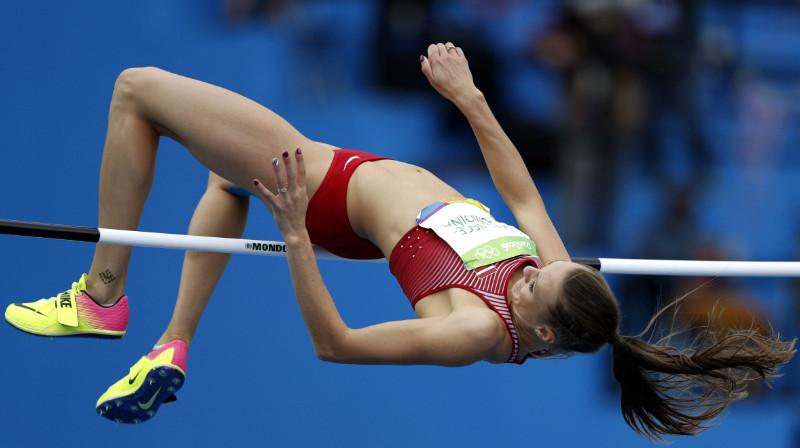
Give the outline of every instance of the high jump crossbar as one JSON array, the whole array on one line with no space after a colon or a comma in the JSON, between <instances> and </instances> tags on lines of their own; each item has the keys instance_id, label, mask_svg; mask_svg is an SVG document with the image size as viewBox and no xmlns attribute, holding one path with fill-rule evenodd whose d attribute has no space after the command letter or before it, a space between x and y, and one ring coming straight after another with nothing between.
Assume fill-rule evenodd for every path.
<instances>
[{"instance_id":1,"label":"high jump crossbar","mask_svg":"<svg viewBox=\"0 0 800 448\"><path fill-rule=\"evenodd\" d=\"M0 219L0 234L132 246L240 254L275 256L286 256L286 246L284 242L160 233L40 223ZM604 273L617 274L681 276L746 276L769 277L800 277L800 262L727 261L669 260L602 258L576 258L571 261L593 267ZM315 256L319 259L339 260L344 259L314 245ZM385 259L359 261L385 262Z\"/></svg>"}]
</instances>

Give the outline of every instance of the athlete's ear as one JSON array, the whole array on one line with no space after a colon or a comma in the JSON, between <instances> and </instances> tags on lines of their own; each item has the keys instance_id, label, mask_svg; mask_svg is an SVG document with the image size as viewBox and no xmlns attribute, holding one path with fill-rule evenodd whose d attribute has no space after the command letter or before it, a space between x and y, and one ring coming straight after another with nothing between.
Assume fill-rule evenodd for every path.
<instances>
[{"instance_id":1,"label":"athlete's ear","mask_svg":"<svg viewBox=\"0 0 800 448\"><path fill-rule=\"evenodd\" d=\"M548 343L552 343L556 341L557 335L554 329L548 326L537 326L534 330L539 338L543 341Z\"/></svg>"}]
</instances>

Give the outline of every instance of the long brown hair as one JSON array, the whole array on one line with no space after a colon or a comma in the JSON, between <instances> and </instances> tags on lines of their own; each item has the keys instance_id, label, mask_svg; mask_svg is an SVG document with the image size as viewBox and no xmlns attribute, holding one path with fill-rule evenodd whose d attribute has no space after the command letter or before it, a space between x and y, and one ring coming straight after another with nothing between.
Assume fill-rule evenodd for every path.
<instances>
[{"instance_id":1,"label":"long brown hair","mask_svg":"<svg viewBox=\"0 0 800 448\"><path fill-rule=\"evenodd\" d=\"M750 382L757 380L768 381L779 376L776 369L793 357L796 339L781 342L780 335L765 335L763 328L733 329L715 325L716 313L712 313L706 326L689 331L675 328L675 311L682 298L659 310L641 334L634 336L620 336L617 331L620 318L616 300L609 286L601 274L593 269L577 268L564 283L562 296L550 310L549 320L558 337L554 348L559 351L589 353L598 351L607 343L612 344L613 373L620 386L622 414L627 424L640 435L650 440L662 442L665 435L694 435L716 424L716 420L731 403L747 396L746 388ZM657 337L658 325L672 309L673 314L663 337ZM673 346L675 339L689 339L682 349ZM643 339L646 334L654 335L648 340Z\"/></svg>"}]
</instances>

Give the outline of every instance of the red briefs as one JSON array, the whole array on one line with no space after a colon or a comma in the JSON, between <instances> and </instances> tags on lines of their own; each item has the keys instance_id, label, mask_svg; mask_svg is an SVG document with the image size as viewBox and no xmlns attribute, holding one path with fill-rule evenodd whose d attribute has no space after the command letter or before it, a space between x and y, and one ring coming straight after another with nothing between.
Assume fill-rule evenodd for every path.
<instances>
[{"instance_id":1,"label":"red briefs","mask_svg":"<svg viewBox=\"0 0 800 448\"><path fill-rule=\"evenodd\" d=\"M375 259L384 258L382 251L370 241L357 235L352 229L347 212L347 190L350 178L355 170L361 163L378 160L384 160L389 158L374 155L359 151L343 149L336 149L334 153L333 161L319 188L309 202L306 217L306 226L312 243L321 247L338 256L351 259Z\"/></svg>"}]
</instances>

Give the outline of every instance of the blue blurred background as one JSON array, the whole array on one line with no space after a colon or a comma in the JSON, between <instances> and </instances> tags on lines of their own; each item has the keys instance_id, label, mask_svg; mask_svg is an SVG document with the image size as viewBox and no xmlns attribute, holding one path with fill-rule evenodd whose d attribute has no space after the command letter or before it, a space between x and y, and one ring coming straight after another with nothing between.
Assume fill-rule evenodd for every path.
<instances>
[{"instance_id":1,"label":"blue blurred background","mask_svg":"<svg viewBox=\"0 0 800 448\"><path fill-rule=\"evenodd\" d=\"M800 154L797 150L800 59L800 9L795 1L716 1L642 0L577 2L499 0L429 1L407 0L142 0L134 2L28 0L0 2L0 218L94 226L97 219L97 184L110 94L117 74L127 67L153 65L229 88L276 110L312 139L395 157L427 167L468 195L482 199L501 220L512 220L491 185L468 127L456 110L432 91L419 71L418 57L430 42L451 40L465 49L478 83L527 161L573 256L770 260L797 260L800 253ZM649 446L622 422L608 352L561 361L529 362L524 367L479 365L464 368L344 366L316 361L292 294L285 259L234 256L215 294L189 353L188 380L176 403L163 406L155 419L137 426L118 426L94 414L95 399L151 347L168 322L178 285L182 252L136 248L126 291L133 301L128 335L118 342L33 338L0 324L0 446L297 446ZM728 419L698 437L671 439L675 446L798 446L798 370L794 362L772 389L754 389L752 398L734 406ZM48 297L64 289L90 267L91 244L0 236L4 303ZM719 279L688 298L684 315L691 322L718 299L725 304L728 325L754 320L790 336L797 335L799 283L792 279ZM323 261L319 266L346 322L353 327L414 316L385 264ZM206 171L176 143L162 142L156 179L140 229L184 234L194 206L205 188ZM623 306L625 333L638 333L657 304L687 293L708 279L611 276ZM254 201L246 237L280 239L270 215Z\"/></svg>"}]
</instances>

